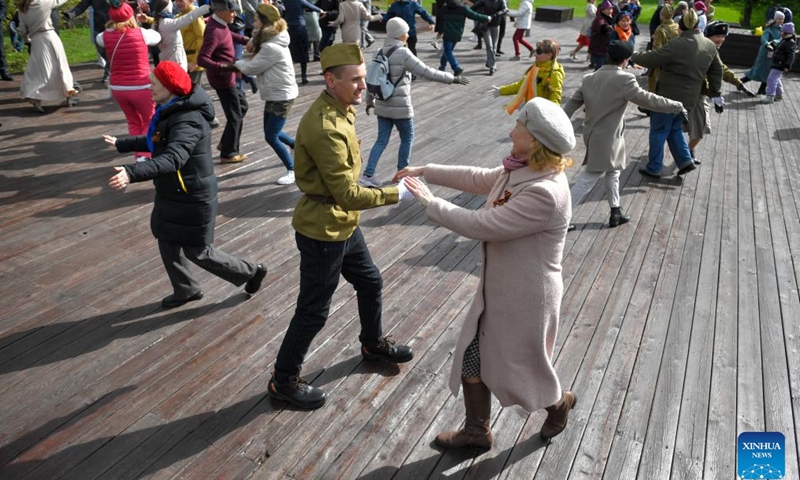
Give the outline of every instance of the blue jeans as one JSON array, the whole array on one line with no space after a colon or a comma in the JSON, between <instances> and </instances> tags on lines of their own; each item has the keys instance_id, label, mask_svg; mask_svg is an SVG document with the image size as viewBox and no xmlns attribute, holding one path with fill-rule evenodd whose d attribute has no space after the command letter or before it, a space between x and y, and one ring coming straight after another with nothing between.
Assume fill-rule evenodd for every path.
<instances>
[{"instance_id":1,"label":"blue jeans","mask_svg":"<svg viewBox=\"0 0 800 480\"><path fill-rule=\"evenodd\" d=\"M678 167L682 168L693 162L690 151L682 130L683 123L682 116L678 114L664 113L652 111L650 117L649 152L646 170L655 175L660 175L663 164L664 150L665 140Z\"/></svg>"},{"instance_id":2,"label":"blue jeans","mask_svg":"<svg viewBox=\"0 0 800 480\"><path fill-rule=\"evenodd\" d=\"M296 243L300 253L300 284L295 313L287 329L278 353L275 368L275 377L278 383L287 383L292 376L299 374L305 357L314 338L324 326L327 320L333 296L341 276L354 287L357 297L357 304L361 327L359 338L362 345L368 348L377 346L382 335L382 278L379 270L372 260L360 228L356 228L352 236L345 241L329 242L315 240L296 232Z\"/></svg>"},{"instance_id":3,"label":"blue jeans","mask_svg":"<svg viewBox=\"0 0 800 480\"><path fill-rule=\"evenodd\" d=\"M265 111L263 121L265 140L274 150L286 168L290 171L294 169L293 159L284 145L294 148L295 144L295 140L290 136L281 130L286 123L286 119L273 113L269 113Z\"/></svg>"},{"instance_id":4,"label":"blue jeans","mask_svg":"<svg viewBox=\"0 0 800 480\"><path fill-rule=\"evenodd\" d=\"M413 118L399 119L392 119L378 116L378 133L377 138L370 152L369 159L364 174L371 177L374 174L377 164L388 143L393 126L396 126L400 136L400 148L399 146L397 169L398 171L408 166L414 139L414 131Z\"/></svg>"},{"instance_id":5,"label":"blue jeans","mask_svg":"<svg viewBox=\"0 0 800 480\"><path fill-rule=\"evenodd\" d=\"M460 71L461 69L453 53L456 44L457 43L445 40L443 42L443 52L440 61L440 65L439 70L444 71L448 62L455 72Z\"/></svg>"},{"instance_id":6,"label":"blue jeans","mask_svg":"<svg viewBox=\"0 0 800 480\"><path fill-rule=\"evenodd\" d=\"M594 68L595 71L599 69L605 64L606 56L607 55L597 55L591 54L593 55L590 55L591 64Z\"/></svg>"}]
</instances>

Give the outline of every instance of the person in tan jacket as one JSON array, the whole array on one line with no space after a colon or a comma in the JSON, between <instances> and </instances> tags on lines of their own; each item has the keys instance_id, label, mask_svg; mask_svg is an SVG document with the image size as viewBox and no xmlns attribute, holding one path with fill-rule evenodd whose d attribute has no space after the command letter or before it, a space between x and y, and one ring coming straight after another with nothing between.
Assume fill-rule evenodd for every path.
<instances>
[{"instance_id":1,"label":"person in tan jacket","mask_svg":"<svg viewBox=\"0 0 800 480\"><path fill-rule=\"evenodd\" d=\"M633 74L624 71L634 50L631 43L616 40L608 46L608 59L606 64L598 70L585 76L580 87L563 108L570 118L580 107L585 107L586 114L583 135L587 150L584 162L585 168L578 176L570 190L573 211L600 178L604 177L610 210L609 227L613 228L628 222L631 218L621 213L619 187L620 172L625 168L627 159L624 136L625 127L624 116L629 102L654 111L669 113L685 113L681 103L642 90ZM576 227L571 224L568 230L572 230Z\"/></svg>"},{"instance_id":2,"label":"person in tan jacket","mask_svg":"<svg viewBox=\"0 0 800 480\"><path fill-rule=\"evenodd\" d=\"M546 440L559 434L565 427L576 397L572 392L563 391L552 362L563 290L561 264L567 227L571 216L570 193L564 169L572 163L565 155L575 147L575 138L571 123L559 106L542 98L533 98L521 111L510 135L513 145L510 153L497 168L430 165L405 168L395 176L395 180L405 179L407 187L424 207L430 220L468 238L480 240L483 254L479 286L463 325L453 356L450 384L454 396L463 388L467 422L460 431L439 433L434 441L445 448L471 447L490 448L493 439L490 427L491 394L495 395L503 407L518 405L530 412L545 408L549 414L539 435ZM429 182L478 195L488 195L485 207L476 211L457 206L432 194L418 176Z\"/></svg>"},{"instance_id":3,"label":"person in tan jacket","mask_svg":"<svg viewBox=\"0 0 800 480\"><path fill-rule=\"evenodd\" d=\"M361 27L361 21L383 21L383 16L380 14L371 15L367 10L363 3L358 0L346 0L339 3L339 14L336 20L329 23L329 27L336 27L341 26L342 38L343 43L349 43L360 44L362 32Z\"/></svg>"}]
</instances>

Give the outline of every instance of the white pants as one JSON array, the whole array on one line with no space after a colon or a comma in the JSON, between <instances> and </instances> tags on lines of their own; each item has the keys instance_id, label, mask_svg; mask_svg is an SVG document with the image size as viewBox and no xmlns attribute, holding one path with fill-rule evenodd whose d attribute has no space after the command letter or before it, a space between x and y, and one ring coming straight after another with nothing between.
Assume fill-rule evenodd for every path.
<instances>
[{"instance_id":1,"label":"white pants","mask_svg":"<svg viewBox=\"0 0 800 480\"><path fill-rule=\"evenodd\" d=\"M605 176L605 184L609 207L614 208L619 207L620 196L619 195L619 184L620 170L614 170L603 172L590 172L584 169L577 177L570 189L573 212L581 201L592 189L601 176Z\"/></svg>"}]
</instances>

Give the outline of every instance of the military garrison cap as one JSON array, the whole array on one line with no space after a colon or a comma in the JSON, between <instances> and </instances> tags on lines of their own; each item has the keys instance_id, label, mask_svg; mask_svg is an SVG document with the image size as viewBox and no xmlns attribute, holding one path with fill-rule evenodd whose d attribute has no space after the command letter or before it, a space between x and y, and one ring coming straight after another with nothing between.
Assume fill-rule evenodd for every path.
<instances>
[{"instance_id":1,"label":"military garrison cap","mask_svg":"<svg viewBox=\"0 0 800 480\"><path fill-rule=\"evenodd\" d=\"M327 47L322 51L321 58L321 65L323 72L330 68L345 65L359 65L364 63L362 52L357 44L345 43L339 43Z\"/></svg>"}]
</instances>

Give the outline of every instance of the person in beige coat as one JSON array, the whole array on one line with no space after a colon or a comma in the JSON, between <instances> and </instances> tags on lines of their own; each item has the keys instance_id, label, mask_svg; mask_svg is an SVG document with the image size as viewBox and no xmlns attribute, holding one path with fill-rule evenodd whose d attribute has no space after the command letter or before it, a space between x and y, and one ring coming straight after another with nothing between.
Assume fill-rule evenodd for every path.
<instances>
[{"instance_id":1,"label":"person in beige coat","mask_svg":"<svg viewBox=\"0 0 800 480\"><path fill-rule=\"evenodd\" d=\"M587 149L584 161L585 168L570 189L573 211L600 178L604 175L610 211L609 227L614 228L629 221L630 217L623 215L620 207L619 184L620 171L625 168L627 159L624 137L625 124L624 115L629 102L652 111L670 113L685 113L681 102L665 98L642 89L633 74L624 71L633 52L633 44L617 40L609 44L607 63L597 71L584 76L581 86L563 108L570 118L580 107L585 106L584 140ZM576 227L571 224L568 230L572 230Z\"/></svg>"},{"instance_id":2,"label":"person in beige coat","mask_svg":"<svg viewBox=\"0 0 800 480\"><path fill-rule=\"evenodd\" d=\"M339 3L339 14L336 20L329 23L330 27L334 28L341 25L342 39L343 43L351 43L360 44L362 32L361 27L361 21L383 21L383 16L380 14L371 15L361 1L357 0L346 0Z\"/></svg>"},{"instance_id":3,"label":"person in beige coat","mask_svg":"<svg viewBox=\"0 0 800 480\"><path fill-rule=\"evenodd\" d=\"M549 414L539 435L547 439L559 434L565 427L576 397L571 391L563 392L552 362L563 290L561 262L571 210L568 182L563 170L572 163L565 155L574 148L575 138L571 123L561 108L550 101L538 97L529 101L522 110L510 135L513 144L511 152L497 168L485 168L430 165L404 168L395 177L395 182L404 177L407 187L425 208L429 219L463 236L482 241L481 281L459 336L450 377L450 386L454 395L463 387L467 421L461 430L437 434L436 443L447 448L470 446L489 448L493 440L489 423L492 392L504 407L518 405L530 412L546 408ZM484 207L477 211L466 209L434 196L418 176L423 176L427 182L489 197Z\"/></svg>"}]
</instances>

